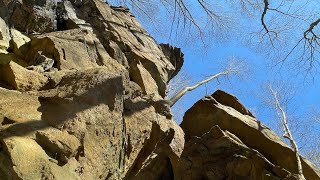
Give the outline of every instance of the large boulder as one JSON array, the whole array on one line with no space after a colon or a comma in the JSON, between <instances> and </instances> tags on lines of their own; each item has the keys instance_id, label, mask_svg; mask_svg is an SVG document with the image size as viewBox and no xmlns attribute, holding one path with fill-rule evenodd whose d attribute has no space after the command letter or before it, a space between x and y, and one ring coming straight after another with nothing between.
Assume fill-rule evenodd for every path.
<instances>
[{"instance_id":1,"label":"large boulder","mask_svg":"<svg viewBox=\"0 0 320 180\"><path fill-rule=\"evenodd\" d=\"M48 81L48 79L43 75L39 73L29 70L28 70L14 62L15 61L10 61L9 63L0 65L0 81L4 82L5 83L10 87L11 87L16 90L22 91L39 90L43 87L45 86Z\"/></svg>"},{"instance_id":2,"label":"large boulder","mask_svg":"<svg viewBox=\"0 0 320 180\"><path fill-rule=\"evenodd\" d=\"M257 150L259 152L273 164L281 167L294 174L298 173L295 154L291 148L283 142L281 140L273 131L251 116L245 115L231 107L220 104L217 100L210 96L208 96L200 100L195 104L186 112L181 126L185 133L186 142L195 136L201 136L206 133L209 132L212 127L218 125L223 131L228 131L236 136L245 144L250 148ZM303 158L302 160L303 171L306 179L320 179L320 172L309 162Z\"/></svg>"},{"instance_id":3,"label":"large boulder","mask_svg":"<svg viewBox=\"0 0 320 180\"><path fill-rule=\"evenodd\" d=\"M125 69L113 59L109 55L105 50L103 46L91 31L83 29L74 29L72 30L55 32L34 36L31 42L31 47L27 55L26 59L28 59L30 65L36 66L39 65L38 57L41 55L54 60L53 66L60 70L77 69L87 69L101 66L105 66L111 72L120 73Z\"/></svg>"},{"instance_id":4,"label":"large boulder","mask_svg":"<svg viewBox=\"0 0 320 180\"><path fill-rule=\"evenodd\" d=\"M7 169L3 171L4 173L0 178L12 179L47 179L51 180L56 179L77 179L75 170L76 166L75 160L67 166L63 167L58 166L45 152L34 140L26 138L20 137L10 137L5 139L4 139L3 143L5 151L10 157L11 162L11 166L6 167Z\"/></svg>"},{"instance_id":5,"label":"large boulder","mask_svg":"<svg viewBox=\"0 0 320 180\"><path fill-rule=\"evenodd\" d=\"M298 179L295 175L284 169L273 164L259 152L245 145L243 142L230 132L221 130L218 125L215 125L207 132L200 136L193 136L186 144L183 152L176 166L177 166L174 176L175 179L213 179L218 180L229 179L227 180L238 179L260 180L269 179Z\"/></svg>"}]
</instances>

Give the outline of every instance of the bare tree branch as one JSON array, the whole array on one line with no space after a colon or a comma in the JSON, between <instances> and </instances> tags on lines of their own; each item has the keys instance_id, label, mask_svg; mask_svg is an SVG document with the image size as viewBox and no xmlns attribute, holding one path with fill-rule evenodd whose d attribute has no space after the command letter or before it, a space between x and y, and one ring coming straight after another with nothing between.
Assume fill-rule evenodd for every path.
<instances>
[{"instance_id":1,"label":"bare tree branch","mask_svg":"<svg viewBox=\"0 0 320 180\"><path fill-rule=\"evenodd\" d=\"M281 116L284 134L283 137L288 139L289 140L294 152L295 152L296 158L297 163L298 175L299 180L305 180L303 173L302 165L298 148L296 142L295 142L288 124L286 113L282 105L280 104L277 93L273 88L270 84L269 87L269 89L272 94L273 97L275 102L276 109L279 115L279 110L281 114Z\"/></svg>"},{"instance_id":2,"label":"bare tree branch","mask_svg":"<svg viewBox=\"0 0 320 180\"><path fill-rule=\"evenodd\" d=\"M226 70L228 71L224 71L211 76L208 78L199 82L193 86L187 87L186 87L181 90L169 100L169 104L171 108L182 96L183 96L189 91L191 91L208 82L219 77L219 76L226 75L233 72L232 70Z\"/></svg>"}]
</instances>

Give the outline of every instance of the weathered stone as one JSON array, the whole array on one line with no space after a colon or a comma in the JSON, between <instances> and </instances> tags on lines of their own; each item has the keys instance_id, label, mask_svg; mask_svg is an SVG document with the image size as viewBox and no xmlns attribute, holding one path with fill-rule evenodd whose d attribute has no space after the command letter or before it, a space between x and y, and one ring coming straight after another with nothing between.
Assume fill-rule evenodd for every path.
<instances>
[{"instance_id":1,"label":"weathered stone","mask_svg":"<svg viewBox=\"0 0 320 180\"><path fill-rule=\"evenodd\" d=\"M110 55L124 65L130 67L130 75L138 76L142 73L136 67L136 65L141 63L143 66L150 74L156 83L158 90L157 94L161 95L163 97L165 96L166 84L168 82L169 76L175 70L174 67L164 54L157 43L141 26L130 12L124 8L112 8L105 3L99 0L91 0L86 2L85 6L80 6L75 12L82 12L76 15L80 18L91 24L94 32ZM138 85L143 86L143 83ZM77 4L74 1L73 4ZM142 78L148 78L147 76ZM145 87L141 88L145 90Z\"/></svg>"},{"instance_id":2,"label":"weathered stone","mask_svg":"<svg viewBox=\"0 0 320 180\"><path fill-rule=\"evenodd\" d=\"M29 70L26 69L12 61L8 63L3 65L0 65L0 80L6 83L15 89L21 91L39 90L40 89L48 82L48 79L43 75L33 71Z\"/></svg>"},{"instance_id":3,"label":"weathered stone","mask_svg":"<svg viewBox=\"0 0 320 180\"><path fill-rule=\"evenodd\" d=\"M151 94L156 92L158 91L158 87L156 82L152 77L152 76L148 70L144 68L144 66L140 63L138 64L135 65L137 66L132 66L130 69L130 71L131 79L135 82L141 87L143 92L146 94ZM157 96L159 96L158 92L154 95ZM155 97L157 98L159 97Z\"/></svg>"},{"instance_id":4,"label":"weathered stone","mask_svg":"<svg viewBox=\"0 0 320 180\"><path fill-rule=\"evenodd\" d=\"M62 167L60 167L54 163L51 159L45 152L34 140L20 137L11 137L4 140L4 148L6 152L10 155L11 159L12 166L7 168L5 171L11 169L13 173L8 176L12 179L61 179L59 178L66 179L77 179L75 175L76 175L75 171L73 170Z\"/></svg>"},{"instance_id":5,"label":"weathered stone","mask_svg":"<svg viewBox=\"0 0 320 180\"><path fill-rule=\"evenodd\" d=\"M27 58L30 62L28 63L31 65L37 65L36 60L40 54L55 61L54 66L60 70L71 69L86 69L95 67L104 66L111 72L116 73L120 73L124 70L123 67L110 57L93 33L87 30L81 29L72 29L74 30L62 31L54 32L37 36L34 37L31 42L31 47L28 53Z\"/></svg>"},{"instance_id":6,"label":"weathered stone","mask_svg":"<svg viewBox=\"0 0 320 180\"><path fill-rule=\"evenodd\" d=\"M226 130L237 136L242 142L251 148L257 150L273 164L281 167L292 173L297 173L296 159L295 154L290 147L280 140L280 138L273 132L259 121L250 116L244 115L233 108L221 104L211 97L206 97L198 102L186 112L181 126L185 133L185 137L187 141L194 136L201 136L205 133L209 132L213 126L218 125L222 130ZM320 179L320 172L306 160L302 158L303 171L306 179Z\"/></svg>"},{"instance_id":7,"label":"weathered stone","mask_svg":"<svg viewBox=\"0 0 320 180\"><path fill-rule=\"evenodd\" d=\"M128 159L125 164L126 170L125 179L158 179L161 177L170 177L170 167L174 166L170 162L176 162L179 158L183 150L184 144L184 133L176 123L156 113L154 108L146 102L137 100L133 106L141 110L133 109L127 110L125 115L126 129L128 136L128 140L127 155ZM151 160L154 162L150 164ZM155 121L150 121L152 119Z\"/></svg>"},{"instance_id":8,"label":"weathered stone","mask_svg":"<svg viewBox=\"0 0 320 180\"><path fill-rule=\"evenodd\" d=\"M179 159L184 147L184 132L170 117L163 114L160 105L164 97L165 87L170 75L175 70L170 61L156 42L141 26L125 8L111 8L105 2L95 0L71 2L65 1L59 2L57 10L51 0L24 1L20 2L13 0L6 1L0 0L0 16L13 27L18 30L11 42L13 54L9 54L2 58L4 53L0 55L0 64L6 71L1 70L1 79L5 79L8 85L25 92L21 93L13 90L0 89L0 139L2 143L0 149L0 173L5 172L3 177L10 179L115 179L141 177L148 171L148 160L156 156L155 160L164 157L166 158L154 166L154 170L162 169L152 177L172 177L170 169L175 166L171 163ZM38 86L35 82L39 81L40 76L45 77L46 83ZM57 21L57 27L60 31L52 32L55 28L55 17ZM31 43L24 34L31 34ZM25 160L21 156L28 156ZM20 41L19 36L25 40Z\"/></svg>"},{"instance_id":9,"label":"weathered stone","mask_svg":"<svg viewBox=\"0 0 320 180\"><path fill-rule=\"evenodd\" d=\"M23 67L26 67L27 66L27 62L26 62L18 57L14 54L13 53L9 53L3 54L5 53L0 53L0 65L5 65L9 63L11 61L12 61L18 64Z\"/></svg>"},{"instance_id":10,"label":"weathered stone","mask_svg":"<svg viewBox=\"0 0 320 180\"><path fill-rule=\"evenodd\" d=\"M1 114L8 119L15 122L22 123L28 122L31 121L40 121L41 119L42 114L37 110L39 109L41 105L39 101L38 102L38 97L29 95L23 94L21 92L0 88L0 114Z\"/></svg>"},{"instance_id":11,"label":"weathered stone","mask_svg":"<svg viewBox=\"0 0 320 180\"><path fill-rule=\"evenodd\" d=\"M85 22L84 20L80 19L77 17L77 13L73 7L70 1L63 1L61 2L57 2L57 26L58 30L66 30L78 28L86 29L92 31L92 28L90 24Z\"/></svg>"},{"instance_id":12,"label":"weathered stone","mask_svg":"<svg viewBox=\"0 0 320 180\"><path fill-rule=\"evenodd\" d=\"M173 74L169 74L169 79L171 79L178 74L178 73L181 69L183 65L184 61L184 55L181 50L180 48L174 47L168 44L160 44L161 49L166 57L170 60L171 64L175 67L175 70L171 73Z\"/></svg>"},{"instance_id":13,"label":"weathered stone","mask_svg":"<svg viewBox=\"0 0 320 180\"><path fill-rule=\"evenodd\" d=\"M66 74L59 82L55 89L39 92L42 107L38 110L42 112L42 119L52 126L72 134L80 140L81 144L77 155L79 163L83 169L81 175L83 179L105 179L108 175L114 179L118 176L117 172L122 143L122 132L123 126L122 113L123 107L122 103L123 89L123 80L122 76L109 73L107 68L95 68ZM68 113L65 112L68 108Z\"/></svg>"},{"instance_id":14,"label":"weathered stone","mask_svg":"<svg viewBox=\"0 0 320 180\"><path fill-rule=\"evenodd\" d=\"M67 133L69 132L57 130L59 129L50 128L50 129L38 131L36 134L36 140L37 142L46 152L51 154L51 157L55 157L59 162L64 164L68 162L68 161L71 157L75 157L80 146L80 141L74 136Z\"/></svg>"},{"instance_id":15,"label":"weathered stone","mask_svg":"<svg viewBox=\"0 0 320 180\"><path fill-rule=\"evenodd\" d=\"M18 30L27 34L35 32L40 33L46 32L50 32L56 29L55 14L54 8L56 3L54 0L37 0L33 1L29 0L22 1L16 0L10 0L6 1L2 0L0 2L1 7L0 12L1 10L0 16L7 22L8 22L10 27L14 27Z\"/></svg>"},{"instance_id":16,"label":"weathered stone","mask_svg":"<svg viewBox=\"0 0 320 180\"><path fill-rule=\"evenodd\" d=\"M7 25L4 20L0 17L0 53L5 53L6 51L9 47L10 35L9 29Z\"/></svg>"},{"instance_id":17,"label":"weathered stone","mask_svg":"<svg viewBox=\"0 0 320 180\"><path fill-rule=\"evenodd\" d=\"M0 88L0 179L174 179L296 179L295 159L292 150L279 139L273 132L256 120L248 110L233 96L222 91L217 92L194 105L186 114L182 127L186 134L185 139L183 130L173 121L168 101L164 100L167 82L177 74L183 63L183 55L180 49L166 44L159 45L140 25L126 7L111 7L101 0L74 0L57 2L49 0L22 1L12 0L0 0L0 15L10 26L19 30L12 29L11 49L14 53L8 53L6 46L0 56L0 79L7 84L0 86L26 92L21 92ZM319 179L319 172L304 159L303 166L307 179ZM0 33L8 31L5 23L0 29ZM24 34L31 34L31 42Z\"/></svg>"},{"instance_id":18,"label":"weathered stone","mask_svg":"<svg viewBox=\"0 0 320 180\"><path fill-rule=\"evenodd\" d=\"M10 30L12 39L11 38L10 45L12 50L14 54L20 58L24 59L26 54L30 47L28 43L32 40L27 36L23 34L19 31L15 29L11 28Z\"/></svg>"},{"instance_id":19,"label":"weathered stone","mask_svg":"<svg viewBox=\"0 0 320 180\"><path fill-rule=\"evenodd\" d=\"M221 104L227 106L234 108L237 111L243 114L244 115L248 115L254 118L254 117L250 111L244 107L244 106L236 97L221 90L216 90L211 96L217 101Z\"/></svg>"},{"instance_id":20,"label":"weathered stone","mask_svg":"<svg viewBox=\"0 0 320 180\"><path fill-rule=\"evenodd\" d=\"M174 174L174 179L213 179L217 180L230 179L250 179L254 180L261 179L298 179L292 174L288 173L278 173L282 171L273 171L275 166L271 163L260 153L248 147L235 136L227 131L223 131L217 126L213 126L209 131L201 136L193 136L186 144L181 157L177 163Z\"/></svg>"}]
</instances>

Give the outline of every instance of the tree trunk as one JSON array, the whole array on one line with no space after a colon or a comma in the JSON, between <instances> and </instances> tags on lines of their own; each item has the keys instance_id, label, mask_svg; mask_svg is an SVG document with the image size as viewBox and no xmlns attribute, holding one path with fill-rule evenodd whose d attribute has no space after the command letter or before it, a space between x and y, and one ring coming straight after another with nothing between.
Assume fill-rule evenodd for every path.
<instances>
[{"instance_id":1,"label":"tree trunk","mask_svg":"<svg viewBox=\"0 0 320 180\"><path fill-rule=\"evenodd\" d=\"M217 78L222 75L226 75L232 72L231 70L228 70L221 72L211 76L208 78L199 82L193 86L186 87L181 90L170 99L169 102L170 107L171 107L183 96L189 91L191 91L197 88L203 84L208 82L212 80Z\"/></svg>"},{"instance_id":2,"label":"tree trunk","mask_svg":"<svg viewBox=\"0 0 320 180\"><path fill-rule=\"evenodd\" d=\"M278 99L277 92L273 89L271 85L270 84L269 88L275 100L275 103L277 111L279 109L282 115L282 122L284 133L284 135L283 136L289 140L294 152L295 152L297 164L298 174L298 179L301 180L305 180L305 178L303 174L303 170L301 161L298 148L296 143L294 140L291 132L288 125L287 118L285 111L281 105Z\"/></svg>"}]
</instances>

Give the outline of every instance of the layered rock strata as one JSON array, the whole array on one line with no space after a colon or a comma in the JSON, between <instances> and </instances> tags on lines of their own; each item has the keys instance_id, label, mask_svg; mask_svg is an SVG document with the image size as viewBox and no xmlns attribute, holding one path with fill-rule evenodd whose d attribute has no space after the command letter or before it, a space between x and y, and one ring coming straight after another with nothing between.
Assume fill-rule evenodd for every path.
<instances>
[{"instance_id":1,"label":"layered rock strata","mask_svg":"<svg viewBox=\"0 0 320 180\"><path fill-rule=\"evenodd\" d=\"M285 144L268 128L260 122L233 96L220 90L198 102L186 113L181 127L175 123L165 98L166 85L179 71L183 64L183 54L180 49L166 44L158 44L142 27L131 13L125 7L113 7L100 0L67 1L43 0L0 0L0 179L139 179L296 179L295 159L292 150ZM306 179L319 180L319 171L306 160L302 160Z\"/></svg>"}]
</instances>

